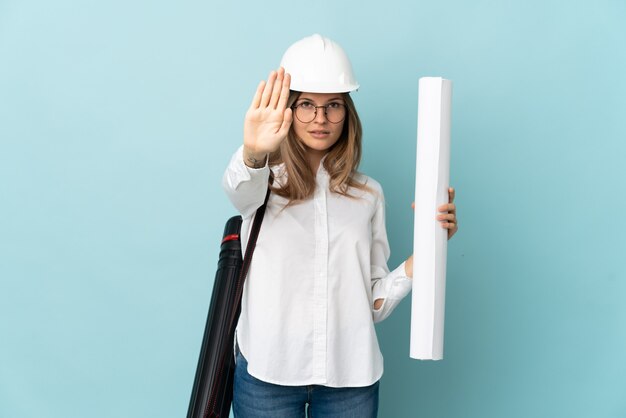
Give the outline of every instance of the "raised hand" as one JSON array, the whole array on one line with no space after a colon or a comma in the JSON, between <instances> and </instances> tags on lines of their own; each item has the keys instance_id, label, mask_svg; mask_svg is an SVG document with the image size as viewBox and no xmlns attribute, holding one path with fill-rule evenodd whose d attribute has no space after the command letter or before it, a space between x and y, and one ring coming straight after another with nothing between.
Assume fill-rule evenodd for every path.
<instances>
[{"instance_id":1,"label":"raised hand","mask_svg":"<svg viewBox=\"0 0 626 418\"><path fill-rule=\"evenodd\" d=\"M261 81L245 117L244 128L244 161L248 166L255 167L264 166L266 154L276 151L286 137L292 122L292 110L286 107L290 91L290 75L285 73L283 67L271 72L267 81Z\"/></svg>"}]
</instances>

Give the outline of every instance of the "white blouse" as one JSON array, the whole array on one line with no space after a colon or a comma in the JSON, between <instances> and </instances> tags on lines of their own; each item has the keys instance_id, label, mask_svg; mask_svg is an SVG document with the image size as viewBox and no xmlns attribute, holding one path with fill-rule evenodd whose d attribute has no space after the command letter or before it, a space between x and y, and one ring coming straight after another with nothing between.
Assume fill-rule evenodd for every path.
<instances>
[{"instance_id":1,"label":"white blouse","mask_svg":"<svg viewBox=\"0 0 626 418\"><path fill-rule=\"evenodd\" d=\"M242 307L235 338L243 355L248 360L248 373L265 382L291 386L316 384L334 387L354 387L371 385L382 377L383 359L378 343L374 323L384 320L412 288L412 280L405 275L404 263L390 273L387 264L390 253L385 224L385 206L382 188L378 182L362 174L356 179L374 189L376 193L351 188L351 194L361 197L355 200L332 192L328 188L329 176L321 162L316 177L316 189L312 198L287 208L287 199L271 193L242 296ZM229 198L242 216L241 243L244 252L256 209L262 205L267 191L270 167L254 169L244 165L242 145L234 155L223 177L223 186ZM279 185L285 178L284 164L271 168ZM373 307L373 301L382 297L385 301L377 311Z\"/></svg>"}]
</instances>

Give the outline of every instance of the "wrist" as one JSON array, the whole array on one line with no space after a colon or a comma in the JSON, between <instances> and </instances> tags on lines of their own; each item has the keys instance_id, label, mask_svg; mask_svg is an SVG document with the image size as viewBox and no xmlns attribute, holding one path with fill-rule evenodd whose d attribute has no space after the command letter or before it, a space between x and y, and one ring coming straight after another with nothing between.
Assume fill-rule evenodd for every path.
<instances>
[{"instance_id":1,"label":"wrist","mask_svg":"<svg viewBox=\"0 0 626 418\"><path fill-rule=\"evenodd\" d=\"M268 154L266 153L260 153L254 152L248 149L244 145L243 154L243 159L246 166L253 168L264 168Z\"/></svg>"},{"instance_id":2,"label":"wrist","mask_svg":"<svg viewBox=\"0 0 626 418\"><path fill-rule=\"evenodd\" d=\"M404 269L405 267L405 272L406 276L412 279L413 277L413 255L411 255L405 262Z\"/></svg>"}]
</instances>

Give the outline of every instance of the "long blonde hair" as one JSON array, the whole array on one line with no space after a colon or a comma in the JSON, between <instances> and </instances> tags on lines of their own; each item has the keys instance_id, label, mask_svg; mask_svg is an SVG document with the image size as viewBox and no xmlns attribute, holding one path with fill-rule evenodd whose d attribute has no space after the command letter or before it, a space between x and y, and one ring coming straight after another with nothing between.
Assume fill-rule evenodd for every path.
<instances>
[{"instance_id":1,"label":"long blonde hair","mask_svg":"<svg viewBox=\"0 0 626 418\"><path fill-rule=\"evenodd\" d=\"M324 168L330 175L329 189L333 192L349 197L355 197L349 194L350 187L368 191L373 190L365 184L356 180L357 169L360 162L362 150L362 126L353 101L348 93L342 93L347 112L342 132L338 140L328 151L323 163ZM313 194L316 186L315 175L307 162L305 146L296 136L292 125L287 137L282 143L279 149L270 155L269 166L285 163L286 180L283 184L270 186L272 192L289 200L288 206L307 199ZM287 106L291 107L302 93L291 90ZM270 180L274 180L272 174Z\"/></svg>"}]
</instances>

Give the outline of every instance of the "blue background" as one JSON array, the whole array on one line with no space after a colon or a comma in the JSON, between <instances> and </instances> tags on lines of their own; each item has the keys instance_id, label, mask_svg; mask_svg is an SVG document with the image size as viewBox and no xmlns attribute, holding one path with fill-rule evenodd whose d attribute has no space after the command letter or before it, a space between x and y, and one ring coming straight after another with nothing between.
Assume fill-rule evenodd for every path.
<instances>
[{"instance_id":1,"label":"blue background","mask_svg":"<svg viewBox=\"0 0 626 418\"><path fill-rule=\"evenodd\" d=\"M381 387L380 417L626 417L626 278L624 264L624 158L626 154L626 4L622 1L409 1L221 2L196 1L0 1L0 417L181 417L186 413L214 275L223 223L234 211L220 188L221 174L242 139L242 120L258 82L277 66L283 51L295 41L316 31L339 42L350 54L361 89L353 95L365 127L363 171L380 181L386 192L392 269L411 252L417 94L417 79L422 76L441 76L454 80L451 182L457 189L460 231L449 244L445 353L443 362L422 362L408 358L410 297L377 329L386 367Z\"/></svg>"}]
</instances>

